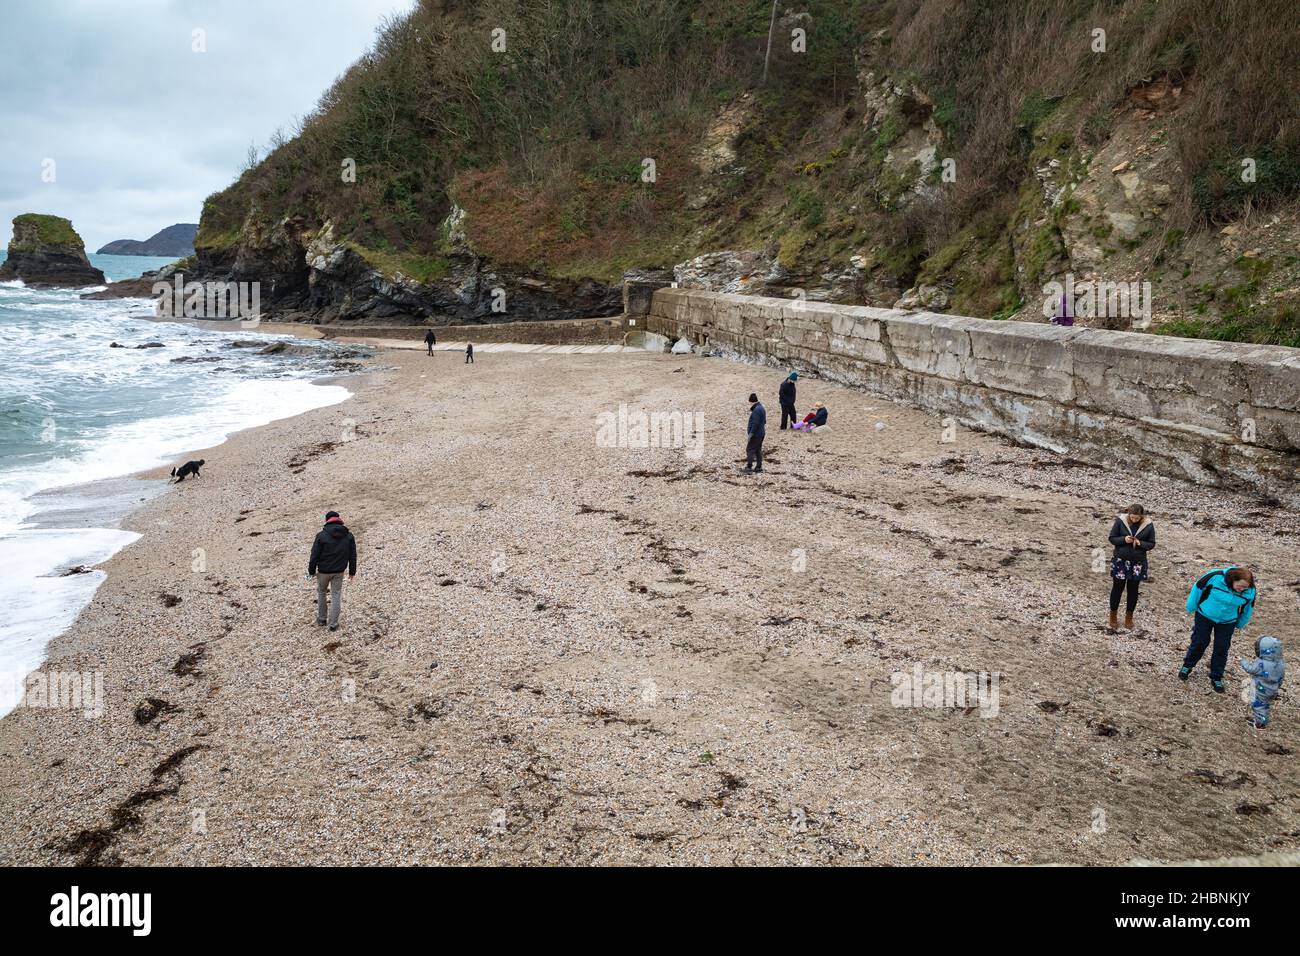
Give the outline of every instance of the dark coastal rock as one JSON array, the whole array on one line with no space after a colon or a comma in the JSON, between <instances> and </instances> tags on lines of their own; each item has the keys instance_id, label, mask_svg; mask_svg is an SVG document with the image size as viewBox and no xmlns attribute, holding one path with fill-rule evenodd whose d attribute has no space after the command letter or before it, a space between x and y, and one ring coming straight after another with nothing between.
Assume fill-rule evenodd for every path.
<instances>
[{"instance_id":1,"label":"dark coastal rock","mask_svg":"<svg viewBox=\"0 0 1300 956\"><path fill-rule=\"evenodd\" d=\"M82 240L68 219L40 214L24 214L13 219L13 235L8 246L7 260L0 266L0 281L18 279L31 287L74 287L105 284L106 280L103 273L89 263Z\"/></svg>"},{"instance_id":2,"label":"dark coastal rock","mask_svg":"<svg viewBox=\"0 0 1300 956\"><path fill-rule=\"evenodd\" d=\"M278 341L270 344L258 350L257 354L266 355L307 356L318 357L323 355L321 347L316 344ZM360 348L332 349L328 354L329 359L337 359L368 358L372 354L368 351Z\"/></svg>"},{"instance_id":3,"label":"dark coastal rock","mask_svg":"<svg viewBox=\"0 0 1300 956\"><path fill-rule=\"evenodd\" d=\"M109 300L127 298L136 298L149 299L153 298L153 288L156 283L170 280L178 269L179 263L174 263L159 269L146 272L138 278L127 279L109 283L106 288L95 292L82 294L79 298L90 300Z\"/></svg>"},{"instance_id":4,"label":"dark coastal rock","mask_svg":"<svg viewBox=\"0 0 1300 956\"><path fill-rule=\"evenodd\" d=\"M216 248L199 244L193 264L184 269L184 281L260 282L260 304L265 319L336 325L387 325L471 322L486 323L617 316L622 310L622 284L535 274L493 263L461 245L446 253L444 273L421 282L400 272L387 273L365 259L349 243L336 240L328 222L316 229L292 217L253 241L246 237L238 245Z\"/></svg>"},{"instance_id":5,"label":"dark coastal rock","mask_svg":"<svg viewBox=\"0 0 1300 956\"><path fill-rule=\"evenodd\" d=\"M640 269L625 271L623 282L623 313L629 315L643 315L649 312L653 293L658 289L671 286L675 279L673 271L666 269Z\"/></svg>"},{"instance_id":6,"label":"dark coastal rock","mask_svg":"<svg viewBox=\"0 0 1300 956\"><path fill-rule=\"evenodd\" d=\"M173 224L163 229L147 240L141 241L126 239L113 241L100 248L97 254L104 254L183 258L194 254L194 239L198 229L198 224Z\"/></svg>"}]
</instances>

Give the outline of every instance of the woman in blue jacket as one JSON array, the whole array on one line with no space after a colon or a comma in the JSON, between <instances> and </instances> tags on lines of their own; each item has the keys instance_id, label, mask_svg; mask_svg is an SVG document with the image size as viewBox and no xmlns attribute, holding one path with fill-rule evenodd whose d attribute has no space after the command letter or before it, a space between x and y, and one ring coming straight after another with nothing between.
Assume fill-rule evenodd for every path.
<instances>
[{"instance_id":1,"label":"woman in blue jacket","mask_svg":"<svg viewBox=\"0 0 1300 956\"><path fill-rule=\"evenodd\" d=\"M1247 625L1252 615L1256 592L1253 574L1248 568L1231 566L1211 571L1199 578L1192 588L1186 603L1186 611L1195 615L1190 644L1178 676L1185 681L1213 638L1213 648L1210 667L1210 678L1214 691L1225 693L1223 677L1234 631Z\"/></svg>"}]
</instances>

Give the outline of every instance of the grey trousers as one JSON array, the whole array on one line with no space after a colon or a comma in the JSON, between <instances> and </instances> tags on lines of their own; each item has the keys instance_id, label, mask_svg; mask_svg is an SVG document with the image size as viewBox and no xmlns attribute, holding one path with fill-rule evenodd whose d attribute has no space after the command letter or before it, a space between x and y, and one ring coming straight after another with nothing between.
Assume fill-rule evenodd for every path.
<instances>
[{"instance_id":1,"label":"grey trousers","mask_svg":"<svg viewBox=\"0 0 1300 956\"><path fill-rule=\"evenodd\" d=\"M327 607L327 588L331 594L328 604L328 626L333 627L338 625L340 614L344 572L328 573L318 572L316 576L317 590L317 623L326 623Z\"/></svg>"}]
</instances>

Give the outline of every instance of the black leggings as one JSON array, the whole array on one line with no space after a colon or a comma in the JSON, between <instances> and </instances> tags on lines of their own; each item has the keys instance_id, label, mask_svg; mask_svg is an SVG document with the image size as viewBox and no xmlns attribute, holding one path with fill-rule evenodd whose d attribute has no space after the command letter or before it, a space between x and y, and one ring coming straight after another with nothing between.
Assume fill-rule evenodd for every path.
<instances>
[{"instance_id":1,"label":"black leggings","mask_svg":"<svg viewBox=\"0 0 1300 956\"><path fill-rule=\"evenodd\" d=\"M1117 580L1113 581L1110 597L1110 608L1112 612L1118 611L1121 596L1127 587L1126 614L1130 616L1134 613L1138 600L1140 583L1137 579Z\"/></svg>"}]
</instances>

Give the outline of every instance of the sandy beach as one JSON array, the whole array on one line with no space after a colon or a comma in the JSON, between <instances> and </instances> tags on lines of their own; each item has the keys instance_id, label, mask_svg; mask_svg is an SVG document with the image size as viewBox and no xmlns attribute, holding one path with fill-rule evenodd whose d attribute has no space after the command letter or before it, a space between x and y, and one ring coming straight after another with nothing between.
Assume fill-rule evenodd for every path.
<instances>
[{"instance_id":1,"label":"sandy beach","mask_svg":"<svg viewBox=\"0 0 1300 956\"><path fill-rule=\"evenodd\" d=\"M1300 847L1299 711L1285 691L1267 731L1250 728L1236 658L1269 632L1300 648L1300 529L1293 514L1254 498L1086 465L964 430L876 396L811 379L799 382L799 409L826 402L832 428L814 436L777 431L779 371L690 355L513 353L482 348L470 367L458 351L382 350L347 402L237 434L204 456L203 477L170 487L124 521L144 537L103 565L109 576L72 628L49 647L46 671L103 671L104 713L23 707L0 721L0 862L11 864L760 864L1106 863L1264 854ZM1212 694L1204 661L1186 685L1174 679L1191 624L1182 601L1200 572L1230 562L1254 566L1261 584L1254 622L1234 642L1227 695ZM1155 515L1159 537L1134 633L1106 631L1108 531L1116 512L1136 499ZM332 507L358 536L360 575L345 591L342 627L334 634L313 624L314 585L304 577L310 540ZM699 449L601 447L597 417L626 405L703 417ZM921 670L998 674L997 710L894 706L892 674ZM756 389L769 407L766 473L743 474L745 398Z\"/></svg>"}]
</instances>

